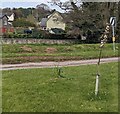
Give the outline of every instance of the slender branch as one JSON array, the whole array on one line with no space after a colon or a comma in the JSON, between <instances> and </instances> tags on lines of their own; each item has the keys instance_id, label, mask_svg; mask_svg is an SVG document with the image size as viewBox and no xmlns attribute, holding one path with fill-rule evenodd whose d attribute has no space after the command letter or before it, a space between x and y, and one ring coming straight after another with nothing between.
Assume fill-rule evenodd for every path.
<instances>
[{"instance_id":1,"label":"slender branch","mask_svg":"<svg viewBox=\"0 0 120 114\"><path fill-rule=\"evenodd\" d=\"M47 2L50 3L53 5L56 5L62 9L63 10L67 11L71 10L75 10L78 11L78 8L76 4L78 3L78 0L75 1L77 2L73 2L73 0L69 0L71 1L63 2Z\"/></svg>"}]
</instances>

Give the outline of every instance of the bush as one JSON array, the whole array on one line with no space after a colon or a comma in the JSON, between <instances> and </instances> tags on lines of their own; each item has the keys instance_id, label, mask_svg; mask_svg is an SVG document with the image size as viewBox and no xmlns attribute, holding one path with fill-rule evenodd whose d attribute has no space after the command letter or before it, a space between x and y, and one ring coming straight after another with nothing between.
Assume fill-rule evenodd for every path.
<instances>
[{"instance_id":1,"label":"bush","mask_svg":"<svg viewBox=\"0 0 120 114\"><path fill-rule=\"evenodd\" d=\"M37 29L33 29L31 34L25 32L24 34L24 30L26 30L25 28L23 31L23 27L21 31L19 30L21 32L17 32L17 31L14 33L8 33L4 34L4 37L7 38L31 38L44 39L66 39L67 38L65 33L61 34L52 34L47 31Z\"/></svg>"},{"instance_id":2,"label":"bush","mask_svg":"<svg viewBox=\"0 0 120 114\"><path fill-rule=\"evenodd\" d=\"M45 39L50 37L48 32L46 31L41 30L37 29L34 29L32 33L33 38L43 38L41 39L45 38Z\"/></svg>"},{"instance_id":3,"label":"bush","mask_svg":"<svg viewBox=\"0 0 120 114\"><path fill-rule=\"evenodd\" d=\"M28 21L25 20L27 19L21 18L19 19L18 19L13 22L13 26L16 27L35 27L35 24L32 23Z\"/></svg>"},{"instance_id":4,"label":"bush","mask_svg":"<svg viewBox=\"0 0 120 114\"><path fill-rule=\"evenodd\" d=\"M103 32L103 30L99 30L93 31L89 30L85 33L86 37L85 43L91 43L89 44L94 43L99 43L100 42L100 38Z\"/></svg>"},{"instance_id":5,"label":"bush","mask_svg":"<svg viewBox=\"0 0 120 114\"><path fill-rule=\"evenodd\" d=\"M14 33L8 32L9 33L4 33L3 36L3 38L14 38Z\"/></svg>"}]
</instances>

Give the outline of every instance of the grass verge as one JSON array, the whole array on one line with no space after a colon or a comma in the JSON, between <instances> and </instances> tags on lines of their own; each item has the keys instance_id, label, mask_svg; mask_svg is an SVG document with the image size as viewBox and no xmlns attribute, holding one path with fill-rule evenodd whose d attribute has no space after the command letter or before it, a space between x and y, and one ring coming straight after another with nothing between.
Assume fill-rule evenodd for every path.
<instances>
[{"instance_id":1,"label":"grass verge","mask_svg":"<svg viewBox=\"0 0 120 114\"><path fill-rule=\"evenodd\" d=\"M98 58L99 52L99 44L86 44L62 45L50 45L30 44L26 45L20 44L5 44L7 45L3 45L2 52L2 60L3 64L8 63L16 63L33 62L50 61L57 61L74 60L89 59ZM113 57L118 56L118 44L116 44L116 52L114 53L112 48L112 44L106 44L104 48L103 47L102 57Z\"/></svg>"},{"instance_id":2,"label":"grass verge","mask_svg":"<svg viewBox=\"0 0 120 114\"><path fill-rule=\"evenodd\" d=\"M104 63L106 64L101 64L100 68L101 74L100 81L100 85L98 97L95 97L94 93L95 83L96 69L96 65L81 66L73 67L64 67L62 68L63 72L62 75L66 78L58 78L58 77L56 73L56 68L34 69L21 70L9 71L3 71L3 89L2 91L3 95L2 101L3 99L3 112L117 112L118 110L118 63Z\"/></svg>"}]
</instances>

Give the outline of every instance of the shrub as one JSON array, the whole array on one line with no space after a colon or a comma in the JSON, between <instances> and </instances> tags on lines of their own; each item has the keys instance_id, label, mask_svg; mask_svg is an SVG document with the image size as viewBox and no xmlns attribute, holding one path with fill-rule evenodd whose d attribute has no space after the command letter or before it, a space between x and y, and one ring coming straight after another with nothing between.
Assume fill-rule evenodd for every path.
<instances>
[{"instance_id":1,"label":"shrub","mask_svg":"<svg viewBox=\"0 0 120 114\"><path fill-rule=\"evenodd\" d=\"M41 30L37 29L34 29L32 33L33 38L49 38L49 33L46 31Z\"/></svg>"},{"instance_id":2,"label":"shrub","mask_svg":"<svg viewBox=\"0 0 120 114\"><path fill-rule=\"evenodd\" d=\"M4 33L3 36L3 38L14 38L14 33L8 32L9 33Z\"/></svg>"},{"instance_id":3,"label":"shrub","mask_svg":"<svg viewBox=\"0 0 120 114\"><path fill-rule=\"evenodd\" d=\"M16 27L35 27L35 24L32 23L28 21L25 20L27 19L21 18L20 19L16 19L13 23L13 26Z\"/></svg>"}]
</instances>

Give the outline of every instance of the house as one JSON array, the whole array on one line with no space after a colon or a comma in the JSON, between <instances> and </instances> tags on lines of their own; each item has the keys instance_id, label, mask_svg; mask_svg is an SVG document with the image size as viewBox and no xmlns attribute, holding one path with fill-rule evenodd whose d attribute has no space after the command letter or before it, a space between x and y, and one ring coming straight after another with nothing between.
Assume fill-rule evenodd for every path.
<instances>
[{"instance_id":1,"label":"house","mask_svg":"<svg viewBox=\"0 0 120 114\"><path fill-rule=\"evenodd\" d=\"M42 18L41 23L40 21L40 26L42 30L47 30L52 33L54 33L53 30L54 29L60 29L58 30L62 29L60 30L65 30L65 27L66 25L62 16L59 12L55 11L53 13L46 18Z\"/></svg>"},{"instance_id":2,"label":"house","mask_svg":"<svg viewBox=\"0 0 120 114\"><path fill-rule=\"evenodd\" d=\"M0 14L0 34L5 33L7 31L8 23L8 19L7 15L4 15Z\"/></svg>"},{"instance_id":3,"label":"house","mask_svg":"<svg viewBox=\"0 0 120 114\"><path fill-rule=\"evenodd\" d=\"M11 25L12 25L12 23L14 20L14 16L15 16L13 12L10 16L6 16L8 17L8 24Z\"/></svg>"},{"instance_id":4,"label":"house","mask_svg":"<svg viewBox=\"0 0 120 114\"><path fill-rule=\"evenodd\" d=\"M0 14L0 21L2 25L3 28L3 26L6 27L8 26L8 19L7 15L4 15Z\"/></svg>"},{"instance_id":5,"label":"house","mask_svg":"<svg viewBox=\"0 0 120 114\"><path fill-rule=\"evenodd\" d=\"M0 14L0 34L8 32L14 32L14 29L12 25L10 24L9 23L8 19L9 19L7 15L5 14L6 15Z\"/></svg>"}]
</instances>

